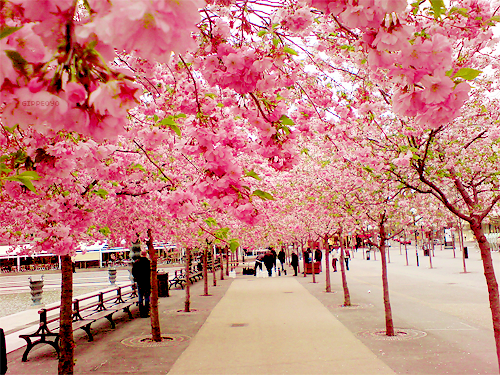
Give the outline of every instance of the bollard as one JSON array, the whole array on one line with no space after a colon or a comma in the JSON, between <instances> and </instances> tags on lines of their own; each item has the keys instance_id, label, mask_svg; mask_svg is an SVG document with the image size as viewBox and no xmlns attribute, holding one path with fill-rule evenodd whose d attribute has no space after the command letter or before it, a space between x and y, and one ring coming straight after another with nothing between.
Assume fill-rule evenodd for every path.
<instances>
[{"instance_id":1,"label":"bollard","mask_svg":"<svg viewBox=\"0 0 500 375\"><path fill-rule=\"evenodd\" d=\"M41 302L43 290L43 284L44 286L43 279L43 275L42 275L40 280L33 281L31 277L29 277L31 293L32 303L33 301L33 306L37 305L41 305Z\"/></svg>"},{"instance_id":2,"label":"bollard","mask_svg":"<svg viewBox=\"0 0 500 375\"><path fill-rule=\"evenodd\" d=\"M114 268L109 268L108 271L109 280L111 284L111 285L115 285L116 279L117 270Z\"/></svg>"}]
</instances>

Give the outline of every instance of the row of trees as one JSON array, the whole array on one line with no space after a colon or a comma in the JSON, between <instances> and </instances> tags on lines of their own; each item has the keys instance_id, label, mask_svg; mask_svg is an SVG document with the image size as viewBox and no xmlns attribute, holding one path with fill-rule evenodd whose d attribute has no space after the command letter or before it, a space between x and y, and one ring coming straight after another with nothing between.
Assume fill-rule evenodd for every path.
<instances>
[{"instance_id":1,"label":"row of trees","mask_svg":"<svg viewBox=\"0 0 500 375\"><path fill-rule=\"evenodd\" d=\"M498 104L494 94L498 82L495 25L498 21L496 2L475 0L443 1L318 0L303 1L229 0L191 1L47 0L42 3L20 0L3 0L1 6L0 57L1 120L0 145L0 241L13 245L32 244L31 251L61 254L63 266L62 304L70 307L72 295L70 261L80 243L107 239L111 242L168 239L188 248L219 240L229 248L305 240L314 232L322 238L364 230L367 223L377 228L385 274L385 240L415 220L415 215L441 219L442 210L469 223L481 249L500 364L500 309L498 288L482 224L495 212L499 198L498 161L499 149ZM73 349L70 308L62 309L60 374L73 374ZM388 285L384 285L386 311L390 311ZM157 318L153 336L161 340Z\"/></svg>"}]
</instances>

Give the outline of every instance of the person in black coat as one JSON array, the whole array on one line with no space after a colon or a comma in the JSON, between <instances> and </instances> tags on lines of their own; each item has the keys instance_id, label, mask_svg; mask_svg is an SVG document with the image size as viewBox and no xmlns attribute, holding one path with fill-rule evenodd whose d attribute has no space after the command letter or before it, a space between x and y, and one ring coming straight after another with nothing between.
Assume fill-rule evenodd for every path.
<instances>
[{"instance_id":1,"label":"person in black coat","mask_svg":"<svg viewBox=\"0 0 500 375\"><path fill-rule=\"evenodd\" d=\"M283 249L281 249L281 250L278 254L278 258L281 264L281 268L283 272L284 271L284 267L286 256L286 255Z\"/></svg>"},{"instance_id":2,"label":"person in black coat","mask_svg":"<svg viewBox=\"0 0 500 375\"><path fill-rule=\"evenodd\" d=\"M134 263L132 267L132 275L137 285L138 291L140 317L149 317L150 297L151 290L150 271L150 260L146 257L147 253L146 251L141 251L141 255Z\"/></svg>"},{"instance_id":3,"label":"person in black coat","mask_svg":"<svg viewBox=\"0 0 500 375\"><path fill-rule=\"evenodd\" d=\"M291 266L293 267L294 271L294 276L297 276L298 274L298 270L299 260L298 256L294 251L291 256Z\"/></svg>"},{"instance_id":4,"label":"person in black coat","mask_svg":"<svg viewBox=\"0 0 500 375\"><path fill-rule=\"evenodd\" d=\"M269 251L264 255L263 260L263 262L268 272L268 274L271 278L272 274L272 270L275 264L276 259L271 251Z\"/></svg>"}]
</instances>

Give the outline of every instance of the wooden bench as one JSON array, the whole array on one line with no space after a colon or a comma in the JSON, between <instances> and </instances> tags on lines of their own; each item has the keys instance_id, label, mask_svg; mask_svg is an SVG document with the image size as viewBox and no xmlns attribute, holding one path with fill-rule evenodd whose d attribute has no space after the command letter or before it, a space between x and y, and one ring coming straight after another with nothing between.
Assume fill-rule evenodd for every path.
<instances>
[{"instance_id":1,"label":"wooden bench","mask_svg":"<svg viewBox=\"0 0 500 375\"><path fill-rule=\"evenodd\" d=\"M176 270L174 276L171 280L169 280L170 289L175 286L179 286L183 290L186 283L186 275L184 270ZM195 265L190 271L189 279L191 283L193 283L203 278L203 271L198 270Z\"/></svg>"},{"instance_id":2,"label":"wooden bench","mask_svg":"<svg viewBox=\"0 0 500 375\"><path fill-rule=\"evenodd\" d=\"M72 327L73 331L80 329L84 330L87 335L89 341L93 341L93 337L91 329L92 324L100 319L105 318L110 322L112 328L115 329L115 323L112 316L119 311L127 312L129 318L133 318L130 308L138 303L137 292L133 283L125 286L119 286L78 299L74 299L72 303L73 307L72 316ZM40 318L39 327L36 332L30 334L20 335L19 337L25 339L27 343L27 348L23 354L22 361L26 363L28 355L32 348L38 344L47 344L53 346L59 356L59 338L60 314L59 315L60 304L47 309L42 309L38 311ZM36 342L31 340L36 338Z\"/></svg>"}]
</instances>

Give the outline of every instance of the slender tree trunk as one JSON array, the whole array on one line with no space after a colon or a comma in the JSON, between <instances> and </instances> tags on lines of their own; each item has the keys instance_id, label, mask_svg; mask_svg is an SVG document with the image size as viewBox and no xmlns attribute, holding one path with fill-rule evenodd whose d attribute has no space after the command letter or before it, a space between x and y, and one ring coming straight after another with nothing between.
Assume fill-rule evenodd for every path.
<instances>
[{"instance_id":1,"label":"slender tree trunk","mask_svg":"<svg viewBox=\"0 0 500 375\"><path fill-rule=\"evenodd\" d=\"M306 270L306 263L304 247L301 243L302 250L303 264L303 271L304 277L307 277Z\"/></svg>"},{"instance_id":2,"label":"slender tree trunk","mask_svg":"<svg viewBox=\"0 0 500 375\"><path fill-rule=\"evenodd\" d=\"M150 268L151 291L150 302L150 311L151 325L152 341L157 342L161 342L161 332L159 319L158 306L158 292L157 269L157 254L154 248L153 243L152 230L148 228L147 232L148 236L147 244L151 267Z\"/></svg>"},{"instance_id":3,"label":"slender tree trunk","mask_svg":"<svg viewBox=\"0 0 500 375\"><path fill-rule=\"evenodd\" d=\"M186 312L190 312L190 278L191 258L191 250L188 246L188 248L186 248L186 264L185 268L186 286L185 304L185 308L184 311Z\"/></svg>"},{"instance_id":4,"label":"slender tree trunk","mask_svg":"<svg viewBox=\"0 0 500 375\"><path fill-rule=\"evenodd\" d=\"M60 329L60 353L58 365L58 375L72 375L74 370L74 344L72 324L72 309L73 281L72 260L69 255L63 255L61 258L61 277L62 275L61 286Z\"/></svg>"},{"instance_id":5,"label":"slender tree trunk","mask_svg":"<svg viewBox=\"0 0 500 375\"><path fill-rule=\"evenodd\" d=\"M212 258L212 267L213 285L214 287L217 286L216 274L215 259L215 246L211 246Z\"/></svg>"},{"instance_id":6,"label":"slender tree trunk","mask_svg":"<svg viewBox=\"0 0 500 375\"><path fill-rule=\"evenodd\" d=\"M483 262L484 274L486 279L493 324L494 334L498 362L500 371L500 300L498 286L494 270L490 247L484 234L481 221L478 220L470 222L471 228L479 245L481 256Z\"/></svg>"},{"instance_id":7,"label":"slender tree trunk","mask_svg":"<svg viewBox=\"0 0 500 375\"><path fill-rule=\"evenodd\" d=\"M209 296L208 283L208 269L207 261L208 251L207 247L204 248L203 257L203 268L204 288L204 296ZM209 246L208 243L207 246Z\"/></svg>"},{"instance_id":8,"label":"slender tree trunk","mask_svg":"<svg viewBox=\"0 0 500 375\"><path fill-rule=\"evenodd\" d=\"M220 251L220 264L221 268L220 273L220 280L224 280L224 257L223 255L224 253L222 249Z\"/></svg>"},{"instance_id":9,"label":"slender tree trunk","mask_svg":"<svg viewBox=\"0 0 500 375\"><path fill-rule=\"evenodd\" d=\"M459 231L459 240L462 251L462 257L464 273L467 273L465 253L465 249L463 237L462 226L460 220L458 225Z\"/></svg>"},{"instance_id":10,"label":"slender tree trunk","mask_svg":"<svg viewBox=\"0 0 500 375\"><path fill-rule=\"evenodd\" d=\"M407 247L406 232L404 232L405 249L406 265L407 266L409 266L408 253Z\"/></svg>"},{"instance_id":11,"label":"slender tree trunk","mask_svg":"<svg viewBox=\"0 0 500 375\"><path fill-rule=\"evenodd\" d=\"M230 255L229 253L229 249L226 247L224 251L225 251L226 259L226 276L229 276L229 259Z\"/></svg>"},{"instance_id":12,"label":"slender tree trunk","mask_svg":"<svg viewBox=\"0 0 500 375\"><path fill-rule=\"evenodd\" d=\"M326 281L326 286L325 291L330 294L331 290L330 269L330 256L328 240L328 235L325 235L324 239L325 257L325 269L326 277L325 275Z\"/></svg>"},{"instance_id":13,"label":"slender tree trunk","mask_svg":"<svg viewBox=\"0 0 500 375\"><path fill-rule=\"evenodd\" d=\"M343 306L351 306L351 303L349 289L347 283L346 271L345 260L345 256L344 243L341 237L340 238L341 251L340 258L340 265L342 278L342 282L344 295L344 302Z\"/></svg>"},{"instance_id":14,"label":"slender tree trunk","mask_svg":"<svg viewBox=\"0 0 500 375\"><path fill-rule=\"evenodd\" d=\"M395 336L394 327L392 316L392 312L389 295L389 290L387 274L386 249L385 245L386 241L386 235L385 228L383 222L379 226L380 241L379 245L381 254L382 274L383 294L385 312L386 330L386 336Z\"/></svg>"}]
</instances>

